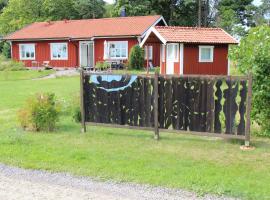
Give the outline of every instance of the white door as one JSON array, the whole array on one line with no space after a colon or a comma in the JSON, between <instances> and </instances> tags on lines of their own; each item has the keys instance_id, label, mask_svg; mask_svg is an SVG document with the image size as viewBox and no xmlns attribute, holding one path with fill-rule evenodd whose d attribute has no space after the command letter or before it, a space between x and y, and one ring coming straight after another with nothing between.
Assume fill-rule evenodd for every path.
<instances>
[{"instance_id":1,"label":"white door","mask_svg":"<svg viewBox=\"0 0 270 200\"><path fill-rule=\"evenodd\" d=\"M174 57L175 59L174 52L174 44L167 44L167 51L166 49L167 54L166 57L167 57L166 61L167 59L166 66L166 74L174 74L174 59L175 61Z\"/></svg>"},{"instance_id":2,"label":"white door","mask_svg":"<svg viewBox=\"0 0 270 200\"><path fill-rule=\"evenodd\" d=\"M82 67L86 67L93 68L94 66L94 47L93 42L89 41L84 41L86 42L80 42L80 66Z\"/></svg>"}]
</instances>

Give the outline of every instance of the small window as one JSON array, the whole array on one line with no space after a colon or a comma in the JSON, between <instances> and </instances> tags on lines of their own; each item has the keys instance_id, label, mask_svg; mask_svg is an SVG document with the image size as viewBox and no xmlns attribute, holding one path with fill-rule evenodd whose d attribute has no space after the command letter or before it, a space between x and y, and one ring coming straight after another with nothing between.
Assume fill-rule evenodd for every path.
<instances>
[{"instance_id":1,"label":"small window","mask_svg":"<svg viewBox=\"0 0 270 200\"><path fill-rule=\"evenodd\" d=\"M127 59L128 57L128 42L126 41L116 41L114 42L108 42L109 50L109 58L114 59Z\"/></svg>"},{"instance_id":2,"label":"small window","mask_svg":"<svg viewBox=\"0 0 270 200\"><path fill-rule=\"evenodd\" d=\"M147 60L147 48L148 50L148 59L151 60L153 59L153 46L145 46L144 50L145 56L145 60Z\"/></svg>"},{"instance_id":3,"label":"small window","mask_svg":"<svg viewBox=\"0 0 270 200\"><path fill-rule=\"evenodd\" d=\"M20 60L35 60L35 44L19 44L19 50L20 56Z\"/></svg>"},{"instance_id":4,"label":"small window","mask_svg":"<svg viewBox=\"0 0 270 200\"><path fill-rule=\"evenodd\" d=\"M214 47L212 46L199 46L199 62L213 62L213 53Z\"/></svg>"},{"instance_id":5,"label":"small window","mask_svg":"<svg viewBox=\"0 0 270 200\"><path fill-rule=\"evenodd\" d=\"M67 60L68 58L68 54L67 43L51 43L51 60Z\"/></svg>"},{"instance_id":6,"label":"small window","mask_svg":"<svg viewBox=\"0 0 270 200\"><path fill-rule=\"evenodd\" d=\"M178 62L179 60L179 46L178 44L170 43L171 44L167 44L167 59L174 62Z\"/></svg>"}]
</instances>

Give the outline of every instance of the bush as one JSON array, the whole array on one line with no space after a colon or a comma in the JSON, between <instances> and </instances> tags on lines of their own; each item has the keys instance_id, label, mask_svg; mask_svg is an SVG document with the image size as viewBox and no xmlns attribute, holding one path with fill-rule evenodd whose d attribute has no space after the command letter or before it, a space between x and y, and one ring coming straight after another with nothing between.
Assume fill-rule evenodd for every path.
<instances>
[{"instance_id":1,"label":"bush","mask_svg":"<svg viewBox=\"0 0 270 200\"><path fill-rule=\"evenodd\" d=\"M2 54L7 58L11 58L11 47L9 43L5 42L4 43L2 47Z\"/></svg>"},{"instance_id":2,"label":"bush","mask_svg":"<svg viewBox=\"0 0 270 200\"><path fill-rule=\"evenodd\" d=\"M253 76L253 88L252 119L258 123L261 127L262 131L258 133L259 135L270 136L270 72L270 27L266 25L251 29L246 37L241 40L240 45L232 49L230 53L230 57L234 60L237 66L242 73L248 74L248 72L251 72Z\"/></svg>"},{"instance_id":3,"label":"bush","mask_svg":"<svg viewBox=\"0 0 270 200\"><path fill-rule=\"evenodd\" d=\"M101 71L104 70L108 69L110 66L110 64L106 62L97 62L96 65L96 69Z\"/></svg>"},{"instance_id":4,"label":"bush","mask_svg":"<svg viewBox=\"0 0 270 200\"><path fill-rule=\"evenodd\" d=\"M26 104L25 107L18 112L18 118L23 129L27 130L36 131L46 131L50 132L55 130L56 126L56 123L58 120L60 112L59 108L56 103L55 95L52 93L48 93L46 94L38 94L28 99Z\"/></svg>"},{"instance_id":5,"label":"bush","mask_svg":"<svg viewBox=\"0 0 270 200\"><path fill-rule=\"evenodd\" d=\"M129 68L132 69L142 69L144 66L144 50L140 47L137 45L135 46L133 46L130 53L129 58Z\"/></svg>"},{"instance_id":6,"label":"bush","mask_svg":"<svg viewBox=\"0 0 270 200\"><path fill-rule=\"evenodd\" d=\"M24 64L25 63L15 61L8 59L3 56L0 55L0 71L16 71L27 70L27 69Z\"/></svg>"}]
</instances>

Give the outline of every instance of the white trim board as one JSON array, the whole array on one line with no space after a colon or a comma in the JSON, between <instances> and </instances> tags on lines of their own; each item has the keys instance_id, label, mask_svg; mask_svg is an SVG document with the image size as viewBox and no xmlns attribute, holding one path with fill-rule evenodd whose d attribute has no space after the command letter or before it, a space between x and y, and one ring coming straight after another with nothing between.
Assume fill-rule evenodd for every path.
<instances>
[{"instance_id":1,"label":"white trim board","mask_svg":"<svg viewBox=\"0 0 270 200\"><path fill-rule=\"evenodd\" d=\"M140 43L140 47L142 47L144 45L151 33L154 33L163 44L167 44L165 43L167 42L159 32L153 27L147 32L147 34L144 38L142 42Z\"/></svg>"},{"instance_id":2,"label":"white trim board","mask_svg":"<svg viewBox=\"0 0 270 200\"><path fill-rule=\"evenodd\" d=\"M183 75L184 73L184 44L182 43L180 43L180 75Z\"/></svg>"}]
</instances>

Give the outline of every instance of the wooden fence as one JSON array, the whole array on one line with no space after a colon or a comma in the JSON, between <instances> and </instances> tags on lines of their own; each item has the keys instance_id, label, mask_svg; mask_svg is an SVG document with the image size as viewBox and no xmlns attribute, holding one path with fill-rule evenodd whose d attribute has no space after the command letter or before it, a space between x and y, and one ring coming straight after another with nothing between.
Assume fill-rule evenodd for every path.
<instances>
[{"instance_id":1,"label":"wooden fence","mask_svg":"<svg viewBox=\"0 0 270 200\"><path fill-rule=\"evenodd\" d=\"M107 126L135 128L154 130L156 139L159 139L159 131L180 132L184 132L193 134L231 138L244 139L248 146L250 139L250 124L251 92L252 80L251 76L195 76L191 75L179 76L147 75L127 75L105 74L95 74L81 71L81 105L82 123L83 131L86 130L86 123L90 124Z\"/></svg>"}]
</instances>

